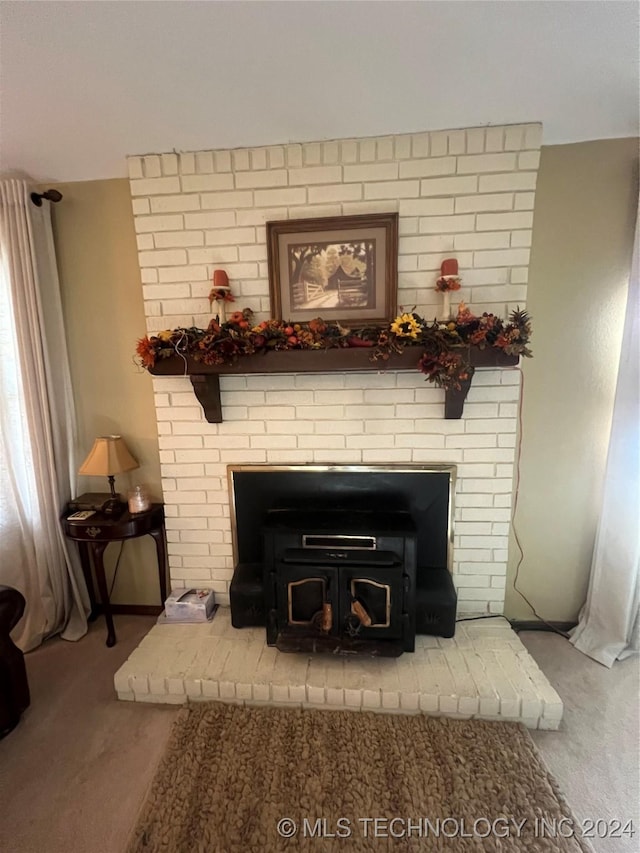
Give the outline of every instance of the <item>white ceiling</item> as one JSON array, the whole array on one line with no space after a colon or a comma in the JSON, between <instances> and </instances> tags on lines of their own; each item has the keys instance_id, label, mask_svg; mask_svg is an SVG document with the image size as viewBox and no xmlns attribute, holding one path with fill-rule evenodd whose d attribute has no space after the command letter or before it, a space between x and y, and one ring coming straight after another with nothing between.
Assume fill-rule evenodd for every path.
<instances>
[{"instance_id":1,"label":"white ceiling","mask_svg":"<svg viewBox=\"0 0 640 853\"><path fill-rule=\"evenodd\" d=\"M506 123L543 121L545 144L638 135L638 4L634 2L407 2L122 2L19 2L1 3L0 60L0 168L25 171L40 180L72 181L125 176L127 154L242 146Z\"/></svg>"}]
</instances>

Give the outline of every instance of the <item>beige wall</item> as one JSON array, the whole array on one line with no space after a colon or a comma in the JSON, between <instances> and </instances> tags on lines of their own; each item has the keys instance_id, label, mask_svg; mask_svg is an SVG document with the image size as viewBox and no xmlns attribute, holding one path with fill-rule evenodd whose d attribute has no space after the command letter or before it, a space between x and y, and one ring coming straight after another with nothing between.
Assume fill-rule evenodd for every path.
<instances>
[{"instance_id":1,"label":"beige wall","mask_svg":"<svg viewBox=\"0 0 640 853\"><path fill-rule=\"evenodd\" d=\"M121 433L141 466L138 470L116 477L116 489L125 495L131 484L148 483L156 500L161 498L159 458L151 378L133 362L136 340L144 333L145 325L140 277L128 180L123 179L56 185L65 198L54 209L54 229L78 423L78 459L82 460L91 447L96 435ZM126 542L112 599L116 603L160 604L154 544L150 537ZM79 492L109 490L106 478L78 477ZM112 566L119 550L117 545L109 545L104 560Z\"/></svg>"},{"instance_id":2,"label":"beige wall","mask_svg":"<svg viewBox=\"0 0 640 853\"><path fill-rule=\"evenodd\" d=\"M543 148L537 188L529 278L528 306L533 318L533 359L524 363L523 427L520 498L515 523L524 552L518 585L544 619L568 621L575 619L586 595L599 508L617 372L638 194L637 181L638 139L620 139ZM532 619L534 614L512 587L518 555L512 536L510 551L510 576L507 588L506 614L513 618Z\"/></svg>"},{"instance_id":3,"label":"beige wall","mask_svg":"<svg viewBox=\"0 0 640 853\"><path fill-rule=\"evenodd\" d=\"M638 141L625 139L543 148L536 200L528 304L534 320L534 359L525 363L521 488L516 523L525 554L518 585L546 619L569 620L575 618L585 596L601 491L635 219ZM112 180L59 185L65 199L55 210L55 230L79 423L80 453L87 453L96 434L123 433L142 468L118 479L121 491L134 482L148 482L160 498L160 475L151 379L134 365L132 354L145 325L128 181ZM155 555L151 539L127 543L113 600L127 604L158 602ZM507 591L507 616L529 619L533 614L509 584ZM80 490L102 489L106 484L81 477ZM512 580L517 560L516 548L512 542L510 566Z\"/></svg>"}]
</instances>

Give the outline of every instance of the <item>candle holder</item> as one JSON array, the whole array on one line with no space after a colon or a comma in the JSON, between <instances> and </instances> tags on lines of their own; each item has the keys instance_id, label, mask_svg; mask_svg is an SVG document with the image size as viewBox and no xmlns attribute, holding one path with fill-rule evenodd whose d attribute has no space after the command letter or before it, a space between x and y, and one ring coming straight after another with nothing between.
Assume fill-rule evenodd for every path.
<instances>
[{"instance_id":1,"label":"candle holder","mask_svg":"<svg viewBox=\"0 0 640 853\"><path fill-rule=\"evenodd\" d=\"M231 291L227 274L224 270L214 270L212 282L213 286L209 295L209 300L211 304L215 301L218 303L218 320L221 325L226 322L226 303L236 301Z\"/></svg>"},{"instance_id":2,"label":"candle holder","mask_svg":"<svg viewBox=\"0 0 640 853\"><path fill-rule=\"evenodd\" d=\"M458 274L458 263L456 259L445 259L441 265L441 273L436 282L435 290L443 294L443 315L442 319L447 323L451 318L451 292L459 290L461 286L461 280Z\"/></svg>"}]
</instances>

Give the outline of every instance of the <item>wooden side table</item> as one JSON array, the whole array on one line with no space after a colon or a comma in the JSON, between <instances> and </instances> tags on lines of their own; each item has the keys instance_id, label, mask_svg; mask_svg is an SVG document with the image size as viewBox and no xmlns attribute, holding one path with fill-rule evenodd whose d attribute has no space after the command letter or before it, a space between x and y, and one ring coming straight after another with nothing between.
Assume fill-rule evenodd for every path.
<instances>
[{"instance_id":1,"label":"wooden side table","mask_svg":"<svg viewBox=\"0 0 640 853\"><path fill-rule=\"evenodd\" d=\"M133 514L125 510L120 516L111 516L98 512L85 520L73 520L68 517L73 511L67 510L61 518L64 533L70 539L78 543L82 567L91 602L92 614L96 612L96 602L91 572L91 562L94 567L108 631L106 645L111 648L116 642L116 637L103 560L104 552L109 543L150 535L155 541L157 552L161 605L167 597L167 574L168 570L164 510L163 504L156 503L147 511Z\"/></svg>"}]
</instances>

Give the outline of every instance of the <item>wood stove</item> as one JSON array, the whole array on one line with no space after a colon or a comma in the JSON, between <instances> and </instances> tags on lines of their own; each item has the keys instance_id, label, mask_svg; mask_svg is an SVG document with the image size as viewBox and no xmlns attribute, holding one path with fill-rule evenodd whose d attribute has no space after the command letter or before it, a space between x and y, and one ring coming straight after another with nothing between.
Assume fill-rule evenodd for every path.
<instances>
[{"instance_id":1,"label":"wood stove","mask_svg":"<svg viewBox=\"0 0 640 853\"><path fill-rule=\"evenodd\" d=\"M455 468L451 466L288 466L252 465L229 467L235 569L230 588L231 619L234 627L266 626L268 643L287 651L396 655L414 649L415 633L449 637L454 636L457 598L450 571Z\"/></svg>"},{"instance_id":2,"label":"wood stove","mask_svg":"<svg viewBox=\"0 0 640 853\"><path fill-rule=\"evenodd\" d=\"M415 648L416 527L409 513L397 511L356 510L341 511L317 508L301 510L283 509L269 511L264 526L264 577L267 642L285 651L324 651L394 656Z\"/></svg>"}]
</instances>

